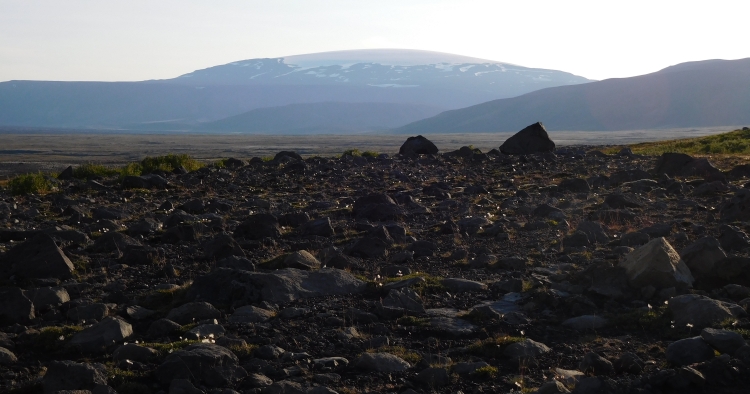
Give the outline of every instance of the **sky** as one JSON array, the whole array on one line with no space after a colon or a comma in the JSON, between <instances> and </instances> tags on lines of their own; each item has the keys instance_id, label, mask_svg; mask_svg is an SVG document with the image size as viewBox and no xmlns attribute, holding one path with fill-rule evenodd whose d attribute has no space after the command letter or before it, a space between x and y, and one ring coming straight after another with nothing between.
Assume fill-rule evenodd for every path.
<instances>
[{"instance_id":1,"label":"sky","mask_svg":"<svg viewBox=\"0 0 750 394\"><path fill-rule=\"evenodd\" d=\"M275 57L348 49L397 48L437 51L512 63L528 67L556 69L597 80L650 73L681 62L710 59L736 59L750 57L747 24L750 2L739 1L600 0L596 1L468 0L205 0L0 0L0 80L65 80L130 81L171 78L199 69L250 58Z\"/></svg>"}]
</instances>

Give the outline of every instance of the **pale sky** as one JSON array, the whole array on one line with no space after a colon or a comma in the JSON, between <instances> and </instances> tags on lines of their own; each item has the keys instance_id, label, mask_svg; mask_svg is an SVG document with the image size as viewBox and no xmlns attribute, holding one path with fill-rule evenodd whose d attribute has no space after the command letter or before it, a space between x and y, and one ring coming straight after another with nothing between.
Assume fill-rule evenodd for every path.
<instances>
[{"instance_id":1,"label":"pale sky","mask_svg":"<svg viewBox=\"0 0 750 394\"><path fill-rule=\"evenodd\" d=\"M602 0L594 1L558 0L545 1L417 0L75 0L0 0L0 80L79 80L128 81L170 78L203 68L239 60L351 49L394 48L430 50L507 62L524 66L562 70L593 79L640 75L686 61L713 59L736 59L750 57L748 19L750 4L747 0L725 1Z\"/></svg>"}]
</instances>

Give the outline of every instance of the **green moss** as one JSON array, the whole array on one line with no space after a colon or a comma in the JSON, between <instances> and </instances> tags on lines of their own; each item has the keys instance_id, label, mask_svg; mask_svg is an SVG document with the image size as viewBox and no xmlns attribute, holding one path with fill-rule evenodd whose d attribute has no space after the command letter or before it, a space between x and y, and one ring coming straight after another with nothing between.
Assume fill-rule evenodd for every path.
<instances>
[{"instance_id":1,"label":"green moss","mask_svg":"<svg viewBox=\"0 0 750 394\"><path fill-rule=\"evenodd\" d=\"M610 327L622 329L629 332L640 331L653 335L667 339L678 339L684 337L691 331L689 327L674 327L672 323L672 314L668 307L662 306L647 311L638 309L630 311L625 313L606 315Z\"/></svg>"},{"instance_id":2,"label":"green moss","mask_svg":"<svg viewBox=\"0 0 750 394\"><path fill-rule=\"evenodd\" d=\"M60 327L56 326L41 328L40 333L34 341L32 345L35 350L38 351L47 353L61 350L71 337L84 329L80 326L73 326L68 325Z\"/></svg>"},{"instance_id":3,"label":"green moss","mask_svg":"<svg viewBox=\"0 0 750 394\"><path fill-rule=\"evenodd\" d=\"M482 379L494 379L498 374L498 368L493 366L488 366L483 367L479 368L472 373L473 376Z\"/></svg>"},{"instance_id":4,"label":"green moss","mask_svg":"<svg viewBox=\"0 0 750 394\"><path fill-rule=\"evenodd\" d=\"M468 352L473 355L484 357L498 358L502 357L502 354L506 347L511 344L524 341L524 338L504 335L506 336L498 336L475 342L468 347Z\"/></svg>"},{"instance_id":5,"label":"green moss","mask_svg":"<svg viewBox=\"0 0 750 394\"><path fill-rule=\"evenodd\" d=\"M45 175L41 173L36 173L20 175L13 178L8 182L8 187L12 195L39 194L45 194L52 191L53 187L52 183Z\"/></svg>"},{"instance_id":6,"label":"green moss","mask_svg":"<svg viewBox=\"0 0 750 394\"><path fill-rule=\"evenodd\" d=\"M403 326L429 326L429 318L423 318L411 316L404 316L397 319L397 323Z\"/></svg>"},{"instance_id":7,"label":"green moss","mask_svg":"<svg viewBox=\"0 0 750 394\"><path fill-rule=\"evenodd\" d=\"M190 286L183 286L172 290L157 290L146 295L139 300L139 305L140 305L146 308L157 310L166 310L176 306L184 301L187 292Z\"/></svg>"}]
</instances>

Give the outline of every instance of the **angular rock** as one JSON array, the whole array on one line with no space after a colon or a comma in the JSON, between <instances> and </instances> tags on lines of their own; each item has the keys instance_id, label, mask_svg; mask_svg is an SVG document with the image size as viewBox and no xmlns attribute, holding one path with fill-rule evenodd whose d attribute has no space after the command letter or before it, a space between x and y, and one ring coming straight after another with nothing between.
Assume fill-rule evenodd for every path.
<instances>
[{"instance_id":1,"label":"angular rock","mask_svg":"<svg viewBox=\"0 0 750 394\"><path fill-rule=\"evenodd\" d=\"M332 226L330 217L325 217L319 219L311 220L303 224L299 229L300 234L305 235L313 235L325 237L331 236L335 234L334 228Z\"/></svg>"},{"instance_id":2,"label":"angular rock","mask_svg":"<svg viewBox=\"0 0 750 394\"><path fill-rule=\"evenodd\" d=\"M537 342L527 338L524 341L513 343L507 346L503 352L505 356L515 360L529 360L551 351L551 349L543 343Z\"/></svg>"},{"instance_id":3,"label":"angular rock","mask_svg":"<svg viewBox=\"0 0 750 394\"><path fill-rule=\"evenodd\" d=\"M11 351L3 347L0 347L0 365L4 365L7 366L13 364L15 364L18 360L15 354Z\"/></svg>"},{"instance_id":4,"label":"angular rock","mask_svg":"<svg viewBox=\"0 0 750 394\"><path fill-rule=\"evenodd\" d=\"M237 227L233 234L235 238L243 238L251 240L256 240L264 238L278 238L281 234L281 232L278 220L274 215L262 213L263 214L256 214L251 216Z\"/></svg>"},{"instance_id":5,"label":"angular rock","mask_svg":"<svg viewBox=\"0 0 750 394\"><path fill-rule=\"evenodd\" d=\"M716 238L712 237L705 237L696 241L681 251L680 256L698 281L714 275L715 266L717 262L723 259L727 256Z\"/></svg>"},{"instance_id":6,"label":"angular rock","mask_svg":"<svg viewBox=\"0 0 750 394\"><path fill-rule=\"evenodd\" d=\"M549 152L553 152L555 148L555 144L549 137L546 130L540 121L527 127L510 137L501 145L499 149L503 154L510 155L522 155Z\"/></svg>"},{"instance_id":7,"label":"angular rock","mask_svg":"<svg viewBox=\"0 0 750 394\"><path fill-rule=\"evenodd\" d=\"M53 361L49 363L46 374L42 380L42 385L45 393L54 393L63 390L93 390L99 385L107 385L107 380L106 369L104 365L97 363L80 363L65 360L67 361Z\"/></svg>"},{"instance_id":8,"label":"angular rock","mask_svg":"<svg viewBox=\"0 0 750 394\"><path fill-rule=\"evenodd\" d=\"M210 260L220 260L232 256L245 257L245 253L240 246L230 234L220 234L208 241L203 246L205 257Z\"/></svg>"},{"instance_id":9,"label":"angular rock","mask_svg":"<svg viewBox=\"0 0 750 394\"><path fill-rule=\"evenodd\" d=\"M355 367L363 370L370 371L390 373L391 372L402 372L408 370L411 366L408 362L390 353L363 353L354 363Z\"/></svg>"},{"instance_id":10,"label":"angular rock","mask_svg":"<svg viewBox=\"0 0 750 394\"><path fill-rule=\"evenodd\" d=\"M680 153L664 153L658 161L654 169L654 173L659 174L666 174L670 176L683 176L687 177L694 176L700 176L707 180L725 180L724 174L710 163L707 158L695 158L686 154Z\"/></svg>"},{"instance_id":11,"label":"angular rock","mask_svg":"<svg viewBox=\"0 0 750 394\"><path fill-rule=\"evenodd\" d=\"M684 327L690 324L697 329L700 329L720 323L728 319L737 318L746 314L743 308L735 304L712 299L708 297L695 294L686 294L670 298L668 302L668 306L674 317L674 325Z\"/></svg>"},{"instance_id":12,"label":"angular rock","mask_svg":"<svg viewBox=\"0 0 750 394\"><path fill-rule=\"evenodd\" d=\"M375 193L360 198L356 200L353 206L353 212L355 216L375 221L397 220L405 215L405 212L391 197L384 193Z\"/></svg>"},{"instance_id":13,"label":"angular rock","mask_svg":"<svg viewBox=\"0 0 750 394\"><path fill-rule=\"evenodd\" d=\"M157 380L163 384L168 384L175 379L187 379L194 383L201 384L211 387L224 387L231 386L247 375L244 369L239 366L239 361L235 355L226 348L214 344L201 343L188 346L184 349L173 352L160 364L155 373Z\"/></svg>"},{"instance_id":14,"label":"angular rock","mask_svg":"<svg viewBox=\"0 0 750 394\"><path fill-rule=\"evenodd\" d=\"M70 348L83 353L97 353L103 351L133 334L132 326L128 323L116 317L106 317L100 322L93 325L74 335L66 345Z\"/></svg>"},{"instance_id":15,"label":"angular rock","mask_svg":"<svg viewBox=\"0 0 750 394\"><path fill-rule=\"evenodd\" d=\"M666 358L669 363L680 366L683 366L710 360L715 357L714 349L699 336L697 337L687 338L673 342L666 348Z\"/></svg>"},{"instance_id":16,"label":"angular rock","mask_svg":"<svg viewBox=\"0 0 750 394\"><path fill-rule=\"evenodd\" d=\"M294 269L288 269L278 270L271 273L250 272L219 268L208 274L196 279L187 294L188 299L203 300L228 305L235 301L240 300L250 303L265 301L280 304L303 298L332 295L359 294L365 290L366 285L350 273L342 270L326 268L315 271L305 271Z\"/></svg>"},{"instance_id":17,"label":"angular rock","mask_svg":"<svg viewBox=\"0 0 750 394\"><path fill-rule=\"evenodd\" d=\"M732 355L739 348L747 345L742 335L736 332L727 330L710 328L706 327L701 332L701 338L719 352Z\"/></svg>"},{"instance_id":18,"label":"angular rock","mask_svg":"<svg viewBox=\"0 0 750 394\"><path fill-rule=\"evenodd\" d=\"M253 306L244 306L235 310L229 319L230 322L235 323L251 323L264 322L272 318L276 314L272 311L260 308Z\"/></svg>"},{"instance_id":19,"label":"angular rock","mask_svg":"<svg viewBox=\"0 0 750 394\"><path fill-rule=\"evenodd\" d=\"M28 299L20 288L13 287L9 288L0 288L0 320L4 321L7 323L23 323L35 318L35 310L34 305L31 300Z\"/></svg>"},{"instance_id":20,"label":"angular rock","mask_svg":"<svg viewBox=\"0 0 750 394\"><path fill-rule=\"evenodd\" d=\"M646 286L653 286L659 289L681 286L691 287L694 280L690 271L686 264L681 260L679 255L664 238L656 238L627 255L618 265L625 269L632 286L638 288Z\"/></svg>"},{"instance_id":21,"label":"angular rock","mask_svg":"<svg viewBox=\"0 0 750 394\"><path fill-rule=\"evenodd\" d=\"M615 370L612 363L608 360L594 352L588 352L584 357L579 367L582 372L586 373L590 373L598 376L601 375L611 375Z\"/></svg>"},{"instance_id":22,"label":"angular rock","mask_svg":"<svg viewBox=\"0 0 750 394\"><path fill-rule=\"evenodd\" d=\"M409 156L424 154L437 154L439 150L433 143L426 138L420 135L414 137L408 137L406 141L402 145L399 150L399 154Z\"/></svg>"},{"instance_id":23,"label":"angular rock","mask_svg":"<svg viewBox=\"0 0 750 394\"><path fill-rule=\"evenodd\" d=\"M62 280L69 279L73 277L74 268L72 263L49 235L41 233L36 235L32 238L10 249L2 258L0 262L0 272L4 271L6 275L16 275L25 278L56 278Z\"/></svg>"},{"instance_id":24,"label":"angular rock","mask_svg":"<svg viewBox=\"0 0 750 394\"><path fill-rule=\"evenodd\" d=\"M475 281L465 279L457 278L446 278L441 280L441 284L447 288L452 292L459 292L482 291L487 290L487 285L483 283Z\"/></svg>"},{"instance_id":25,"label":"angular rock","mask_svg":"<svg viewBox=\"0 0 750 394\"><path fill-rule=\"evenodd\" d=\"M289 268L293 268L305 270L311 270L318 269L322 266L319 260L314 256L305 250L301 250L294 252L290 253L284 260L284 267Z\"/></svg>"},{"instance_id":26,"label":"angular rock","mask_svg":"<svg viewBox=\"0 0 750 394\"><path fill-rule=\"evenodd\" d=\"M197 321L220 318L221 316L221 312L208 302L192 302L173 309L167 314L166 318L182 325Z\"/></svg>"}]
</instances>

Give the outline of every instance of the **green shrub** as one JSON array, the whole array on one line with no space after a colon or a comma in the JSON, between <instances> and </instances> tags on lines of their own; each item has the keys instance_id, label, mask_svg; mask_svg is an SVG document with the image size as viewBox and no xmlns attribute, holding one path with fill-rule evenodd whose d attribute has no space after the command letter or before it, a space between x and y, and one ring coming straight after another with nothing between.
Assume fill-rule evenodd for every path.
<instances>
[{"instance_id":1,"label":"green shrub","mask_svg":"<svg viewBox=\"0 0 750 394\"><path fill-rule=\"evenodd\" d=\"M83 329L81 326L63 326L59 327L55 326L47 327L41 329L39 334L32 345L35 350L47 353L56 351L62 349L66 342L75 334L79 332Z\"/></svg>"},{"instance_id":2,"label":"green shrub","mask_svg":"<svg viewBox=\"0 0 750 394\"><path fill-rule=\"evenodd\" d=\"M142 173L149 173L155 170L160 170L168 172L178 168L183 167L189 171L193 171L203 167L203 163L200 162L185 154L169 154L164 156L148 157L144 158L140 163L142 169Z\"/></svg>"},{"instance_id":3,"label":"green shrub","mask_svg":"<svg viewBox=\"0 0 750 394\"><path fill-rule=\"evenodd\" d=\"M100 164L88 163L84 163L77 167L73 171L73 177L80 179L89 179L97 177L107 177L120 174L120 172L118 169L106 166Z\"/></svg>"},{"instance_id":4,"label":"green shrub","mask_svg":"<svg viewBox=\"0 0 750 394\"><path fill-rule=\"evenodd\" d=\"M379 155L378 152L372 151L366 151L362 152L358 149L354 148L356 149L349 149L343 152L341 156L343 157L346 156L351 156L360 157L358 156L367 157L376 157Z\"/></svg>"},{"instance_id":5,"label":"green shrub","mask_svg":"<svg viewBox=\"0 0 750 394\"><path fill-rule=\"evenodd\" d=\"M143 168L140 163L130 163L120 168L120 173L121 177L130 176L139 176L143 173Z\"/></svg>"},{"instance_id":6,"label":"green shrub","mask_svg":"<svg viewBox=\"0 0 750 394\"><path fill-rule=\"evenodd\" d=\"M15 195L32 194L30 193L40 194L44 194L51 191L53 187L52 183L43 173L35 173L33 174L27 174L16 176L8 182L8 187L11 193Z\"/></svg>"}]
</instances>

